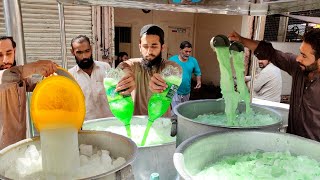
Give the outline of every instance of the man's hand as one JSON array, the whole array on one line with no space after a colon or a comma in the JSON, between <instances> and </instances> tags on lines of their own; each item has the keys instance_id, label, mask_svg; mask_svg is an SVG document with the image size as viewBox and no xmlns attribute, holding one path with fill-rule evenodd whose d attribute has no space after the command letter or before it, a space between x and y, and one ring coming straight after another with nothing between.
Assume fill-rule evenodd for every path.
<instances>
[{"instance_id":1,"label":"man's hand","mask_svg":"<svg viewBox=\"0 0 320 180\"><path fill-rule=\"evenodd\" d=\"M230 41L236 41L242 44L250 50L255 51L256 47L257 48L260 41L252 40L241 36L237 33L236 32L232 32L228 37Z\"/></svg>"},{"instance_id":2,"label":"man's hand","mask_svg":"<svg viewBox=\"0 0 320 180\"><path fill-rule=\"evenodd\" d=\"M118 83L115 90L116 91L118 92L121 91L120 94L124 95L128 95L134 90L136 86L134 78L132 74L128 74L124 76Z\"/></svg>"},{"instance_id":3,"label":"man's hand","mask_svg":"<svg viewBox=\"0 0 320 180\"><path fill-rule=\"evenodd\" d=\"M201 82L197 82L196 87L195 85L194 89L198 89L201 88Z\"/></svg>"},{"instance_id":4,"label":"man's hand","mask_svg":"<svg viewBox=\"0 0 320 180\"><path fill-rule=\"evenodd\" d=\"M160 74L156 73L154 73L149 82L149 89L154 93L160 93L164 91L168 86L165 81L161 76Z\"/></svg>"},{"instance_id":5,"label":"man's hand","mask_svg":"<svg viewBox=\"0 0 320 180\"><path fill-rule=\"evenodd\" d=\"M241 43L241 39L242 37L236 32L234 31L228 35L229 40L232 41L236 41Z\"/></svg>"},{"instance_id":6,"label":"man's hand","mask_svg":"<svg viewBox=\"0 0 320 180\"><path fill-rule=\"evenodd\" d=\"M39 74L44 76L47 77L51 75L52 74L57 71L57 64L50 60L40 60L38 61L26 64L22 66L23 68L22 74L22 78L26 78L31 75L35 74Z\"/></svg>"}]
</instances>

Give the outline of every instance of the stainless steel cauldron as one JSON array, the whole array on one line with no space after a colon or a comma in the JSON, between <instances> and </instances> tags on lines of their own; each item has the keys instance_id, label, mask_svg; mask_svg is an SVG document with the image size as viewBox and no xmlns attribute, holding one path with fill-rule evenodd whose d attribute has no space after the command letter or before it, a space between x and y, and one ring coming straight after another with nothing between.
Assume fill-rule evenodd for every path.
<instances>
[{"instance_id":1,"label":"stainless steel cauldron","mask_svg":"<svg viewBox=\"0 0 320 180\"><path fill-rule=\"evenodd\" d=\"M135 143L130 139L120 135L109 132L97 131L80 131L78 139L79 144L89 144L97 147L100 149L106 149L110 152L112 156L117 157L123 157L126 159L126 163L122 165L107 172L94 176L85 179L118 180L123 180L132 179L133 177L130 164L133 162L136 157L137 153L137 147ZM5 179L9 180L10 179L4 176L4 171L15 162L16 159L20 157L24 157L24 153L29 145L35 145L39 151L40 148L40 137L35 138L22 140L1 150L0 153L0 179ZM54 156L54 154L51 155Z\"/></svg>"},{"instance_id":2,"label":"stainless steel cauldron","mask_svg":"<svg viewBox=\"0 0 320 180\"><path fill-rule=\"evenodd\" d=\"M177 146L190 137L201 134L207 132L216 131L226 131L237 130L242 129L240 130L256 129L268 131L278 131L282 125L282 119L280 114L273 110L266 107L261 106L252 104L251 106L254 111L263 114L268 114L278 120L276 123L265 126L249 127L236 127L218 126L210 125L194 121L193 119L203 114L214 113L220 113L224 112L225 108L224 99L209 99L207 100L201 100L189 101L182 103L175 107L174 111L177 116L178 125L177 130ZM239 103L238 109L240 113L245 111L245 104Z\"/></svg>"},{"instance_id":3,"label":"stainless steel cauldron","mask_svg":"<svg viewBox=\"0 0 320 180\"><path fill-rule=\"evenodd\" d=\"M132 164L133 173L136 180L149 180L150 176L153 172L159 173L161 179L172 180L177 178L177 172L174 167L173 162L173 155L176 147L176 143L175 138L170 136L171 127L171 123L170 119L166 118L158 118L154 123L154 125L162 121L166 123L168 127L162 132L168 141L160 144L138 147L138 152L136 160ZM119 126L124 128L123 123L118 120L114 117L106 118L86 121L85 122L82 129L89 130L101 130L108 127L115 126ZM131 125L139 125L146 126L148 120L147 116L134 116L131 121ZM136 132L132 131L132 135Z\"/></svg>"},{"instance_id":4,"label":"stainless steel cauldron","mask_svg":"<svg viewBox=\"0 0 320 180\"><path fill-rule=\"evenodd\" d=\"M243 153L247 153L259 150L271 152L284 152L288 151L293 154L298 155L305 155L320 162L319 151L320 153L320 143L318 142L301 137L289 134L277 132L253 131L248 131L217 132L212 132L200 135L190 138L179 145L174 155L174 164L180 176L186 180L190 180L192 175L196 174L202 170L207 166L223 156L232 155Z\"/></svg>"}]
</instances>

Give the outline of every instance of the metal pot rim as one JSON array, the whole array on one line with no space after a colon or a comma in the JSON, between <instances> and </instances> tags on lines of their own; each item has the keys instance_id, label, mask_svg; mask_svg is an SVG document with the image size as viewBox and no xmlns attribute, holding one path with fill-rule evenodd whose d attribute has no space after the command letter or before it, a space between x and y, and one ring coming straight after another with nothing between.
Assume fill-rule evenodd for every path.
<instances>
[{"instance_id":1,"label":"metal pot rim","mask_svg":"<svg viewBox=\"0 0 320 180\"><path fill-rule=\"evenodd\" d=\"M253 137L259 134L267 137L271 135L276 135L278 139L279 138L290 137L288 138L294 140L294 139L303 141L309 144L313 144L319 146L320 146L320 143L316 141L299 136L291 134L284 133L278 132L274 132L259 130L260 131L254 130L245 130L247 131L240 130L236 130L234 131L228 131L212 132L208 132L198 135L196 135L187 139L180 144L176 149L173 158L173 160L175 167L180 175L185 178L191 178L191 176L187 170L185 169L184 162L184 152L193 145L194 145L195 142L199 142L207 138L219 138L226 135L233 136L237 137L237 136L241 135L242 136L244 135L249 137Z\"/></svg>"},{"instance_id":2,"label":"metal pot rim","mask_svg":"<svg viewBox=\"0 0 320 180\"><path fill-rule=\"evenodd\" d=\"M174 140L174 141L161 144L157 144L145 146L138 146L137 144L138 149L145 149L163 146L167 146L171 145L176 144L176 140ZM88 124L98 122L104 121L108 119L117 120L115 117L109 117L105 118L102 118L86 121L82 124ZM149 116L143 115L136 115L138 116L133 116L133 118L135 117L140 118L144 118ZM100 130L89 130L92 131L102 131ZM162 117L160 118L168 119L170 118ZM106 132L110 132L108 131L103 131ZM132 140L131 138L128 139Z\"/></svg>"},{"instance_id":3,"label":"metal pot rim","mask_svg":"<svg viewBox=\"0 0 320 180\"><path fill-rule=\"evenodd\" d=\"M84 178L78 180L97 179L95 178L105 177L105 176L116 172L128 166L133 163L133 162L136 158L138 149L136 145L131 139L121 135L114 133L106 131L96 131L82 130L77 133L82 134L110 134L113 136L119 136L119 138L123 139L133 146L133 149L132 158L128 159L126 159L126 162L122 165L109 171L90 177ZM1 150L0 156L1 156L8 152L13 150L21 145L25 144L29 142L36 141L40 141L40 137L38 135L37 137L25 139L14 144L8 146ZM7 178L1 175L0 174L0 179L12 180L9 178Z\"/></svg>"},{"instance_id":4,"label":"metal pot rim","mask_svg":"<svg viewBox=\"0 0 320 180\"><path fill-rule=\"evenodd\" d=\"M179 117L180 116L184 118L186 120L190 121L190 122L208 126L218 127L222 128L233 129L239 129L243 130L248 129L248 130L253 129L260 129L269 127L273 126L277 124L281 125L283 121L282 122L281 116L279 113L272 109L271 108L260 105L255 104L251 104L251 106L256 107L262 107L265 109L267 109L275 114L277 114L279 117L278 122L272 124L261 126L251 126L247 127L241 126L226 126L218 125L206 124L201 122L195 121L180 114L178 110L180 106L182 106L186 104L192 104L201 102L216 101L224 101L223 97L218 99L205 99L188 101L181 103L174 108L173 110L175 114Z\"/></svg>"}]
</instances>

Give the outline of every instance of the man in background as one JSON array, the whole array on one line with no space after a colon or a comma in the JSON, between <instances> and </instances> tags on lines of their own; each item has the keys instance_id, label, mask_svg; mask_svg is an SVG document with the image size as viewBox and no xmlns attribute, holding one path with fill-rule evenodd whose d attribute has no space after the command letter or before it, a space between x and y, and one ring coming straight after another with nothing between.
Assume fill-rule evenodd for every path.
<instances>
[{"instance_id":1,"label":"man in background","mask_svg":"<svg viewBox=\"0 0 320 180\"><path fill-rule=\"evenodd\" d=\"M128 54L125 52L119 52L118 55L117 60L115 62L115 67L117 67L120 63L129 59Z\"/></svg>"},{"instance_id":2,"label":"man in background","mask_svg":"<svg viewBox=\"0 0 320 180\"><path fill-rule=\"evenodd\" d=\"M268 60L258 60L259 66L261 69L260 73L255 77L253 87L253 97L260 99L272 101L276 102L280 102L281 98L282 85L282 81L281 72L279 68L275 66ZM251 80L251 76L246 76L246 82L250 81Z\"/></svg>"},{"instance_id":3,"label":"man in background","mask_svg":"<svg viewBox=\"0 0 320 180\"><path fill-rule=\"evenodd\" d=\"M92 54L92 49L89 38L83 35L80 35L72 39L71 43L71 47L70 52L74 55L77 65L70 69L69 70L80 86L82 90L85 97L86 109L86 113L85 120L90 120L99 118L103 118L113 116L109 108L108 102L105 93L103 82L106 72L111 68L109 64L104 62L98 61L94 61Z\"/></svg>"},{"instance_id":4,"label":"man in background","mask_svg":"<svg viewBox=\"0 0 320 180\"><path fill-rule=\"evenodd\" d=\"M180 49L179 54L171 57L168 59L180 65L183 71L182 82L177 92L174 96L171 104L172 108L171 116L172 115L174 119L176 116L173 111L174 107L183 102L188 101L190 97L191 87L191 83L192 75L195 74L197 83L194 89L198 89L201 88L201 71L198 62L195 58L191 56L192 49L192 45L191 43L187 41L183 41L180 45Z\"/></svg>"}]
</instances>

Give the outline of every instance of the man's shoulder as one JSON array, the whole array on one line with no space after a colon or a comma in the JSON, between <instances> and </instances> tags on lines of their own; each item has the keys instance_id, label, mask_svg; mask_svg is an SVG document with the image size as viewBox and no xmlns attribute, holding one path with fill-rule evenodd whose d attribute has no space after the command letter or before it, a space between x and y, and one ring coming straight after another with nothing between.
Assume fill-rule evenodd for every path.
<instances>
[{"instance_id":1,"label":"man's shoulder","mask_svg":"<svg viewBox=\"0 0 320 180\"><path fill-rule=\"evenodd\" d=\"M197 62L197 59L195 57L191 56L189 56L189 60L194 61L192 62Z\"/></svg>"},{"instance_id":2,"label":"man's shoulder","mask_svg":"<svg viewBox=\"0 0 320 180\"><path fill-rule=\"evenodd\" d=\"M131 58L127 60L128 62L139 63L142 61L142 58Z\"/></svg>"},{"instance_id":3,"label":"man's shoulder","mask_svg":"<svg viewBox=\"0 0 320 180\"><path fill-rule=\"evenodd\" d=\"M99 68L94 68L94 71L99 70L105 71L111 68L111 66L109 65L110 64L102 61L94 61L96 67L97 67Z\"/></svg>"},{"instance_id":4,"label":"man's shoulder","mask_svg":"<svg viewBox=\"0 0 320 180\"><path fill-rule=\"evenodd\" d=\"M273 64L271 63L269 64L264 68L265 70L271 72L269 71L276 72L280 72L280 68L279 68Z\"/></svg>"},{"instance_id":5,"label":"man's shoulder","mask_svg":"<svg viewBox=\"0 0 320 180\"><path fill-rule=\"evenodd\" d=\"M73 66L72 68L68 69L69 74L70 73L74 73L77 72L78 68L78 65Z\"/></svg>"},{"instance_id":6,"label":"man's shoulder","mask_svg":"<svg viewBox=\"0 0 320 180\"><path fill-rule=\"evenodd\" d=\"M172 66L181 68L181 67L177 62L169 60L165 60L164 62L165 66L172 65Z\"/></svg>"},{"instance_id":7,"label":"man's shoulder","mask_svg":"<svg viewBox=\"0 0 320 180\"><path fill-rule=\"evenodd\" d=\"M101 61L96 61L95 59L94 63L98 66L110 67L109 63Z\"/></svg>"},{"instance_id":8,"label":"man's shoulder","mask_svg":"<svg viewBox=\"0 0 320 180\"><path fill-rule=\"evenodd\" d=\"M141 64L141 62L144 60L141 58L131 58L123 62L122 63L122 64L126 64L130 66L133 66Z\"/></svg>"},{"instance_id":9,"label":"man's shoulder","mask_svg":"<svg viewBox=\"0 0 320 180\"><path fill-rule=\"evenodd\" d=\"M178 55L175 55L171 56L168 60L174 61L179 60Z\"/></svg>"}]
</instances>

